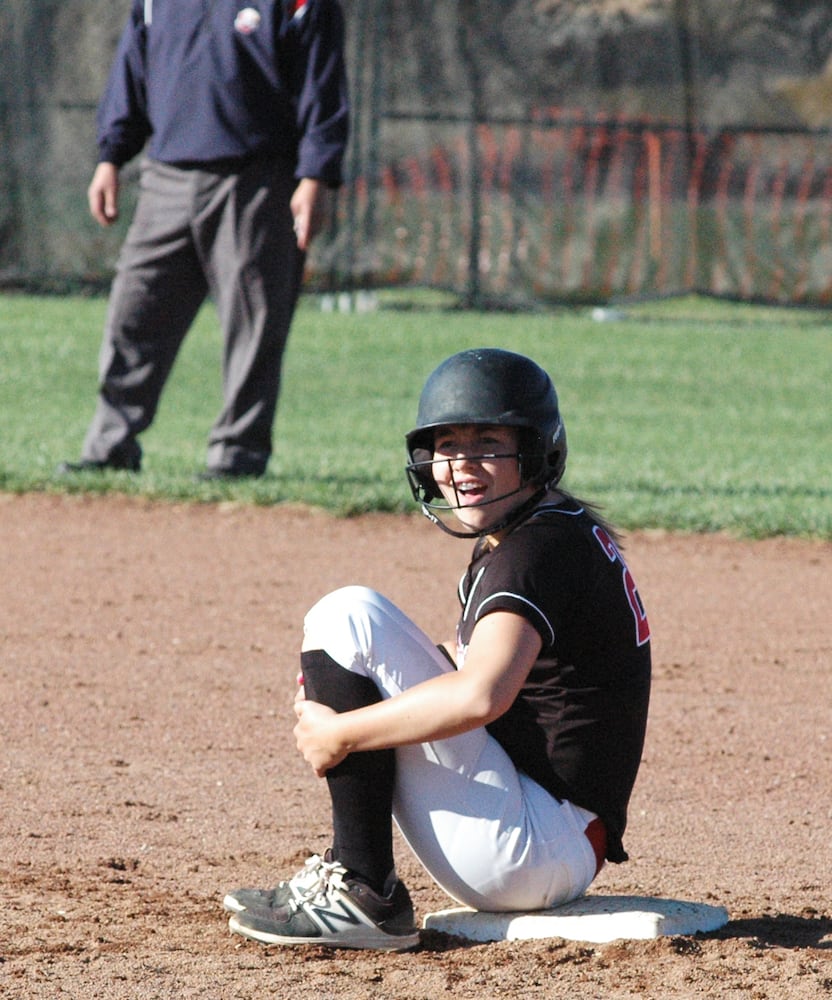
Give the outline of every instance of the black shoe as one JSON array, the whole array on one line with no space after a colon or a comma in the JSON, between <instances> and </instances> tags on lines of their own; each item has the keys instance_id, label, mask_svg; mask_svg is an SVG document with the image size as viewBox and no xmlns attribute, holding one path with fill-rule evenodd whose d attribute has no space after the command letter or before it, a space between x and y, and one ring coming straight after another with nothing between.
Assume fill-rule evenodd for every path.
<instances>
[{"instance_id":1,"label":"black shoe","mask_svg":"<svg viewBox=\"0 0 832 1000\"><path fill-rule=\"evenodd\" d=\"M236 913L249 908L264 908L275 910L288 905L291 900L300 896L304 890L319 883L319 867L322 861L331 861L330 851L322 858L316 855L307 859L303 868L290 880L281 882L275 887L270 889L242 888L226 894L223 901L224 908L229 912Z\"/></svg>"},{"instance_id":2,"label":"black shoe","mask_svg":"<svg viewBox=\"0 0 832 1000\"><path fill-rule=\"evenodd\" d=\"M109 470L139 472L141 468L141 459L136 457L128 459L119 457L113 457L104 461L82 459L77 462L63 462L56 468L56 475L65 476L88 472L101 472Z\"/></svg>"},{"instance_id":3,"label":"black shoe","mask_svg":"<svg viewBox=\"0 0 832 1000\"><path fill-rule=\"evenodd\" d=\"M249 889L242 901L236 893L234 903L246 905L231 916L229 926L231 931L261 943L287 945L310 944L341 948L374 949L385 951L410 950L419 944L419 933L414 923L413 907L408 891L402 882L393 877L383 896L362 882L350 877L350 873L337 862L317 859L317 864L306 869L274 895L272 906L267 901L268 893L264 894L263 905L258 905L257 895Z\"/></svg>"}]
</instances>

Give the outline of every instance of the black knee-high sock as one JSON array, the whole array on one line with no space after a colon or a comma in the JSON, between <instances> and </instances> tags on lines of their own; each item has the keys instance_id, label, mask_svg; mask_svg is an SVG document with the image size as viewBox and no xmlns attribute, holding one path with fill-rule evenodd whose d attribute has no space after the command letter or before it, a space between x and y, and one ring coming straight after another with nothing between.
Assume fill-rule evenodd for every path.
<instances>
[{"instance_id":1,"label":"black knee-high sock","mask_svg":"<svg viewBox=\"0 0 832 1000\"><path fill-rule=\"evenodd\" d=\"M353 752L326 775L332 806L333 832L332 856L378 891L382 891L386 880L394 866L392 839L392 805L395 774L395 752L391 750ZM300 653L306 696L340 713L363 707L381 700L377 687L369 678L353 673L341 666L322 650L311 650Z\"/></svg>"}]
</instances>

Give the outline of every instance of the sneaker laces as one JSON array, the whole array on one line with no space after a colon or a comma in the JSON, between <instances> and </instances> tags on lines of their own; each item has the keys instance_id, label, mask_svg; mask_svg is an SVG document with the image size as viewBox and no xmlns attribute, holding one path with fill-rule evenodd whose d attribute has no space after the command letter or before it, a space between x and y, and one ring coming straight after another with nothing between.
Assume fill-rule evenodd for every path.
<instances>
[{"instance_id":1,"label":"sneaker laces","mask_svg":"<svg viewBox=\"0 0 832 1000\"><path fill-rule=\"evenodd\" d=\"M326 901L331 887L337 889L347 889L343 877L346 873L346 869L337 861L327 861L317 855L310 858L305 862L304 868L295 878L299 880L304 879L302 888L294 887L296 894L289 902L290 907L295 911L299 911L306 902L315 901L321 903ZM315 877L313 881L307 881L313 873Z\"/></svg>"}]
</instances>

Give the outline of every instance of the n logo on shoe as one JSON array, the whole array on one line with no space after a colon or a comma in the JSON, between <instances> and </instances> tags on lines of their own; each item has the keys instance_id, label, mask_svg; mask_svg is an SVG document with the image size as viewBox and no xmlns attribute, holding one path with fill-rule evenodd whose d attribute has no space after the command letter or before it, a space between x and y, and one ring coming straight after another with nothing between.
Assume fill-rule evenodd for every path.
<instances>
[{"instance_id":1,"label":"n logo on shoe","mask_svg":"<svg viewBox=\"0 0 832 1000\"><path fill-rule=\"evenodd\" d=\"M341 900L335 900L334 904L339 910L330 909L323 906L317 906L313 904L307 904L308 908L329 932L334 932L338 923L359 926L361 922L356 913Z\"/></svg>"}]
</instances>

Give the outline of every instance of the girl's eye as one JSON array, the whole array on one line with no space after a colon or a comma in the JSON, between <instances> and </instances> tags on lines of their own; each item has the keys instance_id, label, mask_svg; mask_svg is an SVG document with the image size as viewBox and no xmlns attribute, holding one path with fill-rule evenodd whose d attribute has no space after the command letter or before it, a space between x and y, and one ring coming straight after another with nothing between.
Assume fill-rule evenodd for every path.
<instances>
[{"instance_id":1,"label":"girl's eye","mask_svg":"<svg viewBox=\"0 0 832 1000\"><path fill-rule=\"evenodd\" d=\"M448 453L455 449L455 445L453 441L449 439L435 440L434 446L434 450L439 453Z\"/></svg>"},{"instance_id":2,"label":"girl's eye","mask_svg":"<svg viewBox=\"0 0 832 1000\"><path fill-rule=\"evenodd\" d=\"M434 453L441 455L455 455L459 454L478 455L484 455L511 450L512 442L508 434L501 433L499 429L488 429L484 428L480 431L460 438L449 435L445 436L437 436L434 440Z\"/></svg>"},{"instance_id":3,"label":"girl's eye","mask_svg":"<svg viewBox=\"0 0 832 1000\"><path fill-rule=\"evenodd\" d=\"M490 435L481 437L479 445L483 451L491 453L497 451L504 451L509 450L509 443L502 437L498 435Z\"/></svg>"}]
</instances>

